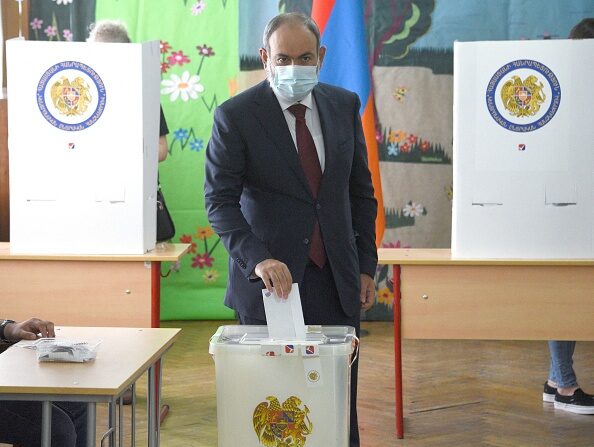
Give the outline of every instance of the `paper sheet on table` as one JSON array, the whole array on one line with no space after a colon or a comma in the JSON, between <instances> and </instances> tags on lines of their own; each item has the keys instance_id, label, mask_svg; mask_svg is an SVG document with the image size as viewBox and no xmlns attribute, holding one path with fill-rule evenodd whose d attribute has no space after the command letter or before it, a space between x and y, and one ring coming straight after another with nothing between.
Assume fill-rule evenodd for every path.
<instances>
[{"instance_id":1,"label":"paper sheet on table","mask_svg":"<svg viewBox=\"0 0 594 447\"><path fill-rule=\"evenodd\" d=\"M262 291L269 336L271 339L290 340L306 340L306 334L304 320L300 298L299 288L297 283L293 283L292 287L287 299L280 298L276 293L270 293L265 289Z\"/></svg>"}]
</instances>

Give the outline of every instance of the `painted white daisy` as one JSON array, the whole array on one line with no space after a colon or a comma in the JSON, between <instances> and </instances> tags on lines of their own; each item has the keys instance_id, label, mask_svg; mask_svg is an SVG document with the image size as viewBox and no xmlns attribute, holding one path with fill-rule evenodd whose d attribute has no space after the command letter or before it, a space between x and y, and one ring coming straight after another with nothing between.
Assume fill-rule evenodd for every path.
<instances>
[{"instance_id":1,"label":"painted white daisy","mask_svg":"<svg viewBox=\"0 0 594 447\"><path fill-rule=\"evenodd\" d=\"M410 201L402 210L403 214L407 217L415 217L420 216L422 215L424 211L424 207L420 204Z\"/></svg>"},{"instance_id":2,"label":"painted white daisy","mask_svg":"<svg viewBox=\"0 0 594 447\"><path fill-rule=\"evenodd\" d=\"M180 97L186 103L190 98L194 99L198 99L198 93L202 93L204 90L204 86L199 83L200 77L197 75L190 75L190 71L184 71L180 77L175 74L171 74L170 79L166 79L162 80L161 85L162 85L161 94L170 94L170 101L176 101Z\"/></svg>"}]
</instances>

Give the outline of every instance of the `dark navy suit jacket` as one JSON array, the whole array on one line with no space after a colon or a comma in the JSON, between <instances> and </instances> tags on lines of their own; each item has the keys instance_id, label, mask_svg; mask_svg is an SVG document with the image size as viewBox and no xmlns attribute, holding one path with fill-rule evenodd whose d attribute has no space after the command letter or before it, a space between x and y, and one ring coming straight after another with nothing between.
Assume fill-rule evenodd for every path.
<instances>
[{"instance_id":1,"label":"dark navy suit jacket","mask_svg":"<svg viewBox=\"0 0 594 447\"><path fill-rule=\"evenodd\" d=\"M377 211L359 114L360 101L355 93L325 84L319 84L312 90L319 112L325 147L325 169L317 199L313 197L299 161L297 151L281 108L267 80L228 100L216 109L212 134L206 153L205 198L209 221L229 252L229 280L224 303L242 315L265 320L262 295L263 282L249 280L256 265L265 259L274 258L286 263L295 282L301 282L308 259L309 243L317 215L328 259L345 314L350 317L360 312L360 273L367 273L373 278L377 263L375 240L375 220Z\"/></svg>"}]
</instances>

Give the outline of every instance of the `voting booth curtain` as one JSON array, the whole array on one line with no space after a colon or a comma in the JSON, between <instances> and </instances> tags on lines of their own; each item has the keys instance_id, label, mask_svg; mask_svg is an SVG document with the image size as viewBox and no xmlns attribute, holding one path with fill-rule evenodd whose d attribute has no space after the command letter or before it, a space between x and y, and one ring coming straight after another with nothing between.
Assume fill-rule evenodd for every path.
<instances>
[{"instance_id":1,"label":"voting booth curtain","mask_svg":"<svg viewBox=\"0 0 594 447\"><path fill-rule=\"evenodd\" d=\"M162 319L197 319L232 318L233 314L222 303L227 277L227 253L207 222L203 198L204 151L210 134L214 108L232 95L260 81L265 76L257 55L265 23L280 11L299 11L312 14L312 0L131 0L57 1L31 0L29 38L41 40L84 40L89 24L99 19L119 19L126 23L133 41L156 40L161 41L161 102L169 127L169 157L159 166L161 184L177 228L173 242L190 243L192 248L179 265L164 265L164 271L172 270L162 282ZM375 111L377 154L382 187L385 228L381 245L385 247L450 248L453 187L452 173L453 41L502 40L542 40L567 38L571 28L583 18L594 16L594 4L589 0L551 0L544 5L541 0L504 0L497 2L478 2L471 0L363 0L362 5ZM391 319L394 295L390 268L379 266L376 274L377 302L363 317L369 319Z\"/></svg>"}]
</instances>

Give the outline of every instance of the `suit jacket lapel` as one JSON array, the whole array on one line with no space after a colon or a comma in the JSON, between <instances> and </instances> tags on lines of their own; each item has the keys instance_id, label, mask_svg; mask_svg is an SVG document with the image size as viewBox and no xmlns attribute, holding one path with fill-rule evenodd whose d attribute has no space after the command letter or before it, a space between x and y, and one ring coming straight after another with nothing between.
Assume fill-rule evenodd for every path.
<instances>
[{"instance_id":1,"label":"suit jacket lapel","mask_svg":"<svg viewBox=\"0 0 594 447\"><path fill-rule=\"evenodd\" d=\"M337 139L338 129L331 128L331 123L335 121L333 117L337 116L338 112L334 106L331 98L317 85L313 91L314 96L319 116L324 141L325 159L325 167L318 196L322 194L325 184L331 181L333 166L337 144Z\"/></svg>"},{"instance_id":2,"label":"suit jacket lapel","mask_svg":"<svg viewBox=\"0 0 594 447\"><path fill-rule=\"evenodd\" d=\"M259 84L259 90L256 95L255 101L258 105L255 112L264 130L270 137L286 160L289 166L302 184L309 197L313 198L306 178L300 163L295 145L282 110L274 93L266 80Z\"/></svg>"}]
</instances>

